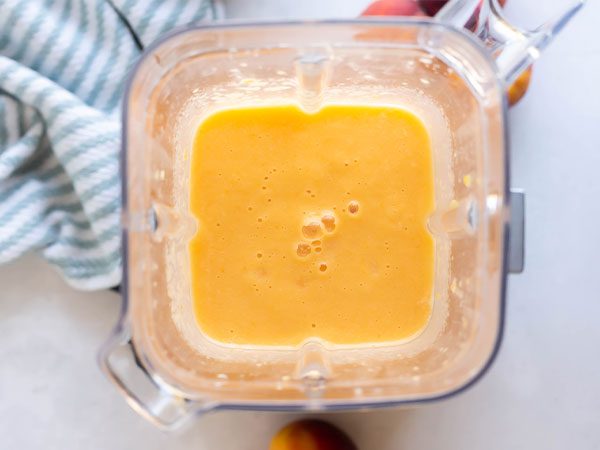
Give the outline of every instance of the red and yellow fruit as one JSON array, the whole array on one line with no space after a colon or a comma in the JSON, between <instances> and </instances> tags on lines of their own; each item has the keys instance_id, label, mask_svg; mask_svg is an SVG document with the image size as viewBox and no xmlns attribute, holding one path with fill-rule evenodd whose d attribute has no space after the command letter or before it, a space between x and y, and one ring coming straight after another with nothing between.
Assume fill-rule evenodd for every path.
<instances>
[{"instance_id":1,"label":"red and yellow fruit","mask_svg":"<svg viewBox=\"0 0 600 450\"><path fill-rule=\"evenodd\" d=\"M356 446L345 433L325 421L307 419L290 423L280 430L273 438L270 445L269 450L357 450Z\"/></svg>"}]
</instances>

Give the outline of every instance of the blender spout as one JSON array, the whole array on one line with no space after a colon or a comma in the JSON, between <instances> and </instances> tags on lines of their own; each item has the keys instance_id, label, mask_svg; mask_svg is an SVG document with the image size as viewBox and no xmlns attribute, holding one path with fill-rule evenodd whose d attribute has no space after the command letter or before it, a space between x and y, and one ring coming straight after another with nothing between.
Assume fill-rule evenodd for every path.
<instances>
[{"instance_id":1,"label":"blender spout","mask_svg":"<svg viewBox=\"0 0 600 450\"><path fill-rule=\"evenodd\" d=\"M467 29L474 33L486 46L495 59L498 70L498 76L508 84L512 83L530 64L538 58L542 51L583 6L586 0L572 0L568 8L556 17L532 30L523 30L513 25L504 17L498 0L451 0L443 7L435 17L436 21Z\"/></svg>"}]
</instances>

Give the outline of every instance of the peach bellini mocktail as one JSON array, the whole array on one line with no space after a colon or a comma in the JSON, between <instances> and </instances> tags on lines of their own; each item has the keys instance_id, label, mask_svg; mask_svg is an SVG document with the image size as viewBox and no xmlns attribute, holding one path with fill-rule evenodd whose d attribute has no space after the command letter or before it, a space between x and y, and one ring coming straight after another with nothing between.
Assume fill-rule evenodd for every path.
<instances>
[{"instance_id":1,"label":"peach bellini mocktail","mask_svg":"<svg viewBox=\"0 0 600 450\"><path fill-rule=\"evenodd\" d=\"M434 275L434 241L426 222L434 207L434 186L432 152L428 132L422 121L413 112L390 106L329 105L312 114L292 105L251 107L218 111L203 120L196 133L191 163L190 208L199 226L189 245L194 309L198 326L209 338L223 343L258 346L294 346L313 336L333 344L364 344L403 340L418 334L426 325L431 313Z\"/></svg>"}]
</instances>

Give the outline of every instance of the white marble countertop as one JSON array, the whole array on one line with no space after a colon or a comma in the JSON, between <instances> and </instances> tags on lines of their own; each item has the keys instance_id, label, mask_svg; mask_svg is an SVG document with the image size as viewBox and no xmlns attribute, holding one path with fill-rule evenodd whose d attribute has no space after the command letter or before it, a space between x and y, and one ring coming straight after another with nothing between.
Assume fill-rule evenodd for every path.
<instances>
[{"instance_id":1,"label":"white marble countertop","mask_svg":"<svg viewBox=\"0 0 600 450\"><path fill-rule=\"evenodd\" d=\"M475 387L453 399L413 409L327 415L327 419L346 429L362 450L426 449L431 450L600 449L600 221L600 41L594 33L600 23L600 2L591 2L536 65L532 85L525 99L510 112L513 184L527 191L526 271L521 275L510 277L505 335L500 354L488 374ZM29 256L0 269L0 449L113 450L195 449L252 450L266 449L271 435L294 415L268 413L224 412L208 415L178 435L168 435L152 428L134 413L98 370L94 355L117 319L120 300L114 292L80 293L69 289L56 273L35 256ZM369 2L361 0L260 1L228 0L229 14L238 17L310 17L355 15ZM550 2L522 1L524 10L532 12Z\"/></svg>"}]
</instances>

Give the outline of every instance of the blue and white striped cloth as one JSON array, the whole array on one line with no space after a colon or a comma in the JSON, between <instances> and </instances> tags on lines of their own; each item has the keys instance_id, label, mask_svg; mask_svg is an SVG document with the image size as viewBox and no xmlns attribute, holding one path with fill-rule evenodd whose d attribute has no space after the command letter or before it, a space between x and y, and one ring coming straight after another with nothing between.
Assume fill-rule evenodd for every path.
<instances>
[{"instance_id":1,"label":"blue and white striped cloth","mask_svg":"<svg viewBox=\"0 0 600 450\"><path fill-rule=\"evenodd\" d=\"M39 250L50 263L57 267L71 286L82 289L98 289L118 285L121 275L120 242L120 184L118 164L120 145L120 105L125 77L144 46L174 27L214 18L217 13L211 0L0 0L0 263L10 261L31 250Z\"/></svg>"}]
</instances>

